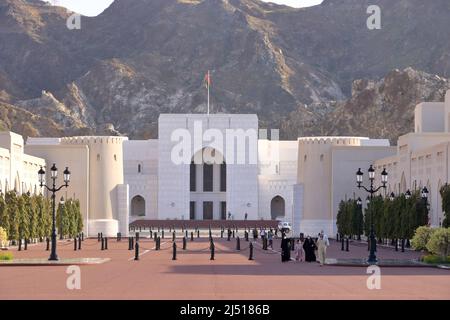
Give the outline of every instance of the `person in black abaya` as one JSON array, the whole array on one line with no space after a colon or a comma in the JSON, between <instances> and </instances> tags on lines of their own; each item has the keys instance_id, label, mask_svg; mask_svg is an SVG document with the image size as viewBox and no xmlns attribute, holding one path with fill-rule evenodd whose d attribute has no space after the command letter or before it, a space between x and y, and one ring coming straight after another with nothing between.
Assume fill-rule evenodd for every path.
<instances>
[{"instance_id":1,"label":"person in black abaya","mask_svg":"<svg viewBox=\"0 0 450 320\"><path fill-rule=\"evenodd\" d=\"M305 252L305 261L308 262L312 262L316 261L316 257L314 252L315 250L315 244L313 239L309 236L305 239L303 246L303 248Z\"/></svg>"},{"instance_id":2,"label":"person in black abaya","mask_svg":"<svg viewBox=\"0 0 450 320\"><path fill-rule=\"evenodd\" d=\"M283 232L282 236L281 247L281 258L282 262L286 262L290 261L290 253L291 249L290 242L290 238L289 240Z\"/></svg>"}]
</instances>

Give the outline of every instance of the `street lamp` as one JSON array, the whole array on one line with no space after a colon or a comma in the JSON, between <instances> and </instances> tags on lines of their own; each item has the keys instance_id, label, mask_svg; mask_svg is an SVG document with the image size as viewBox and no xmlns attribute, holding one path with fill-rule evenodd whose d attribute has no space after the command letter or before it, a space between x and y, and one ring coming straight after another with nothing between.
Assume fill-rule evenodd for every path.
<instances>
[{"instance_id":1,"label":"street lamp","mask_svg":"<svg viewBox=\"0 0 450 320\"><path fill-rule=\"evenodd\" d=\"M56 186L56 182L58 175L58 169L54 163L50 170L52 182L52 186L50 187L45 184L45 172L42 166L38 172L38 177L41 188L44 187L53 194L51 195L52 201L52 229L51 242L52 240L51 249L51 253L48 261L55 261L59 260L56 251L56 212L55 203L56 193L64 187L68 187L70 180L70 172L67 166L63 173L64 177L64 185L61 185L58 189Z\"/></svg>"},{"instance_id":2,"label":"street lamp","mask_svg":"<svg viewBox=\"0 0 450 320\"><path fill-rule=\"evenodd\" d=\"M394 201L395 199L395 194L392 192L390 195L390 201Z\"/></svg>"},{"instance_id":3,"label":"street lamp","mask_svg":"<svg viewBox=\"0 0 450 320\"><path fill-rule=\"evenodd\" d=\"M405 197L407 200L410 199L412 194L411 193L409 189L408 189L405 194Z\"/></svg>"},{"instance_id":4,"label":"street lamp","mask_svg":"<svg viewBox=\"0 0 450 320\"><path fill-rule=\"evenodd\" d=\"M362 185L363 177L363 173L360 167L356 173L356 177L357 187L364 190L369 193L370 197L368 195L366 201L368 205L373 199L373 195L378 192L381 188L385 189L388 181L388 174L385 167L381 173L381 185L375 189L374 185L375 175L375 170L371 164L368 170L370 185L369 189ZM373 264L377 263L377 258L375 254L376 250L376 242L374 228L373 210L370 210L371 221L369 238L370 250L369 256L367 260L369 264Z\"/></svg>"}]
</instances>

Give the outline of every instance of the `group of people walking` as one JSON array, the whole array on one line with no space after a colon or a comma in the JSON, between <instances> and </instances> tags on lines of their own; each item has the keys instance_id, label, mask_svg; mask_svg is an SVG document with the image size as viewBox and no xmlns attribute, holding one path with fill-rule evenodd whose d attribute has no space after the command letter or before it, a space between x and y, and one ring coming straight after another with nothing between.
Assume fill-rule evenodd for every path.
<instances>
[{"instance_id":1,"label":"group of people walking","mask_svg":"<svg viewBox=\"0 0 450 320\"><path fill-rule=\"evenodd\" d=\"M295 261L300 261L313 262L318 261L322 267L325 263L326 257L326 252L327 248L330 244L327 236L321 231L316 239L313 239L309 234L306 238L301 233L299 238L295 240L294 249L295 257ZM283 233L281 244L281 256L282 262L286 262L291 260L291 252L292 246L291 239L287 238L288 237Z\"/></svg>"}]
</instances>

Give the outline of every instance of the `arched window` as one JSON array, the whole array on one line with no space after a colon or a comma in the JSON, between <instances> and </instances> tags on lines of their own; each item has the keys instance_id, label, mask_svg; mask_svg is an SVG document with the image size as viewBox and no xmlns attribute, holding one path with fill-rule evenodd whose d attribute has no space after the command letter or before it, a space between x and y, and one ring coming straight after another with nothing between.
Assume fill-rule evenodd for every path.
<instances>
[{"instance_id":1,"label":"arched window","mask_svg":"<svg viewBox=\"0 0 450 320\"><path fill-rule=\"evenodd\" d=\"M138 164L138 173L141 173L142 172L142 168L141 164Z\"/></svg>"},{"instance_id":2,"label":"arched window","mask_svg":"<svg viewBox=\"0 0 450 320\"><path fill-rule=\"evenodd\" d=\"M285 215L285 199L280 196L275 196L271 201L271 216L272 220L276 220L279 217L284 217Z\"/></svg>"},{"instance_id":3,"label":"arched window","mask_svg":"<svg viewBox=\"0 0 450 320\"><path fill-rule=\"evenodd\" d=\"M138 195L134 197L133 197L131 201L131 216L145 216L145 200L142 196Z\"/></svg>"}]
</instances>

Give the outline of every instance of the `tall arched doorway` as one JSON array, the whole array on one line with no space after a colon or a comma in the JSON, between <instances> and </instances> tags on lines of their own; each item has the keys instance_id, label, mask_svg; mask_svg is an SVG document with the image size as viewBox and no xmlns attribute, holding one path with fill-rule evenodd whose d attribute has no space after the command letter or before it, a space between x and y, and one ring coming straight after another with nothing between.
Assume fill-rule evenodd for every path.
<instances>
[{"instance_id":1,"label":"tall arched doorway","mask_svg":"<svg viewBox=\"0 0 450 320\"><path fill-rule=\"evenodd\" d=\"M276 220L279 217L284 217L285 215L285 199L280 196L275 196L271 201L271 216L272 220Z\"/></svg>"},{"instance_id":2,"label":"tall arched doorway","mask_svg":"<svg viewBox=\"0 0 450 320\"><path fill-rule=\"evenodd\" d=\"M138 196L133 197L131 203L131 216L145 216L145 199L141 196L138 195Z\"/></svg>"},{"instance_id":3,"label":"tall arched doorway","mask_svg":"<svg viewBox=\"0 0 450 320\"><path fill-rule=\"evenodd\" d=\"M191 220L215 220L226 219L227 213L226 193L227 189L227 167L222 153L214 148L206 147L195 153L191 160L190 169L190 211L189 216Z\"/></svg>"}]
</instances>

